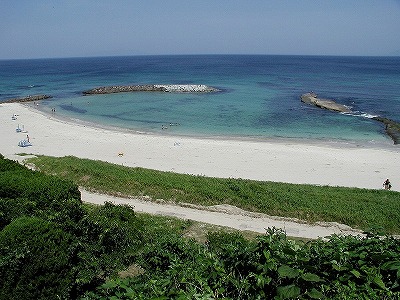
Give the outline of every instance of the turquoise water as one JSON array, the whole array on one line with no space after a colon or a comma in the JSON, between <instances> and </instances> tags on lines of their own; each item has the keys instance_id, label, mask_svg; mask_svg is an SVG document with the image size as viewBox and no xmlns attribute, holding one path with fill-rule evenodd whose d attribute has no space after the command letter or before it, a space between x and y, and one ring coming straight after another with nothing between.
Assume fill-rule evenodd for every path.
<instances>
[{"instance_id":1,"label":"turquoise water","mask_svg":"<svg viewBox=\"0 0 400 300\"><path fill-rule=\"evenodd\" d=\"M360 141L370 143L390 143L390 139L385 135L383 125L367 117L374 115L386 117L400 122L400 57L323 57L301 56L233 56L149 56L22 60L0 60L0 99L46 93L55 97L42 102L41 108L49 112L55 107L58 115L109 126L125 128L139 131L198 136L223 136L268 139L276 137L341 141ZM88 96L82 96L81 91L100 86L130 84L204 84L219 88L223 92L208 94L181 94L144 92ZM330 112L301 103L300 95L313 90L321 97L334 99L338 102L352 107L356 114L351 116Z\"/></svg>"}]
</instances>

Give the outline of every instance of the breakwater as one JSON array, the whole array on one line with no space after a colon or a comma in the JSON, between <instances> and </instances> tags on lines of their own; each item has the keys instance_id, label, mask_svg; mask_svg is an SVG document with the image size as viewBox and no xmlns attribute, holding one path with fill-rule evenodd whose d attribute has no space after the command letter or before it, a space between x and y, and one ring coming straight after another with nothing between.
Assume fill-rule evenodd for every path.
<instances>
[{"instance_id":1,"label":"breakwater","mask_svg":"<svg viewBox=\"0 0 400 300\"><path fill-rule=\"evenodd\" d=\"M183 93L209 93L221 91L215 88L205 85L176 85L172 84L170 85L139 85L117 86L113 86L99 87L88 90L83 92L83 95L104 94L118 93L135 92L160 92Z\"/></svg>"},{"instance_id":2,"label":"breakwater","mask_svg":"<svg viewBox=\"0 0 400 300\"><path fill-rule=\"evenodd\" d=\"M39 95L28 95L30 96L16 98L6 99L0 102L6 103L17 102L21 103L22 102L29 102L42 100L52 98L52 96L43 94Z\"/></svg>"},{"instance_id":3,"label":"breakwater","mask_svg":"<svg viewBox=\"0 0 400 300\"><path fill-rule=\"evenodd\" d=\"M387 135L390 136L394 143L395 144L400 144L400 123L394 121L390 119L382 117L373 117L372 119L380 122L384 124L385 126L385 130Z\"/></svg>"}]
</instances>

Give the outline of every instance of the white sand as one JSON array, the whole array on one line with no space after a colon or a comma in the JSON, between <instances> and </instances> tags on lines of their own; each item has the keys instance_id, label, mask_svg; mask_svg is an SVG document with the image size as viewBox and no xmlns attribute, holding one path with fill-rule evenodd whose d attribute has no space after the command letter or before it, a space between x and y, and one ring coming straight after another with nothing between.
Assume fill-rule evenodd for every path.
<instances>
[{"instance_id":1,"label":"white sand","mask_svg":"<svg viewBox=\"0 0 400 300\"><path fill-rule=\"evenodd\" d=\"M380 189L384 180L388 178L392 181L393 190L400 191L400 146L390 145L379 146L329 145L306 144L293 142L208 139L166 136L110 130L59 120L51 116L42 114L30 104L9 103L0 105L0 153L8 158L16 159L15 153L27 153L60 156L72 155L78 157L106 161L127 166L137 166L166 171L217 177L226 177L252 179L269 181ZM32 146L24 148L18 147L18 141L25 138L29 135ZM27 133L16 133L17 124L25 129ZM12 120L12 114L18 114L17 120Z\"/></svg>"}]
</instances>

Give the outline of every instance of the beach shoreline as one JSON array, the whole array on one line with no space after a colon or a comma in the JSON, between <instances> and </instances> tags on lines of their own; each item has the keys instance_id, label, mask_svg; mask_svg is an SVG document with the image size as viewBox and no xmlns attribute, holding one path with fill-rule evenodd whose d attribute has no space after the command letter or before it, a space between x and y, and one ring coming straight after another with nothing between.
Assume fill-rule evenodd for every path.
<instances>
[{"instance_id":1,"label":"beach shoreline","mask_svg":"<svg viewBox=\"0 0 400 300\"><path fill-rule=\"evenodd\" d=\"M123 132L142 135L147 135L163 137L183 138L187 138L205 140L223 140L230 141L263 142L278 144L293 144L312 145L325 147L326 146L336 148L365 148L393 150L400 149L400 146L393 145L392 140L384 134L381 134L388 138L384 141L366 140L336 139L334 138L329 139L323 138L319 139L315 138L277 136L267 137L252 135L245 136L243 135L227 135L182 133L166 130L158 131L146 130L135 128L129 128L102 124L86 120L69 117L65 115L56 113L51 113L45 110L43 105L38 105L26 103L19 103L32 110L32 111L61 122L68 123L116 132ZM165 124L160 127L166 127L171 125Z\"/></svg>"},{"instance_id":2,"label":"beach shoreline","mask_svg":"<svg viewBox=\"0 0 400 300\"><path fill-rule=\"evenodd\" d=\"M389 177L395 191L400 191L400 176L398 172L400 164L400 148L389 143L365 144L351 141L347 142L311 140L307 141L296 139L263 139L219 137L193 137L140 132L132 130L106 126L101 126L87 122L62 117L42 111L29 104L13 103L0 103L0 120L2 124L0 153L8 158L22 160L15 154L20 153L40 154L60 157L70 155L85 158L105 161L131 167L138 167L189 174L214 177L247 179L306 184L355 187L373 189L380 189L384 180ZM27 134L33 146L23 148L18 146L18 141L24 139ZM16 133L15 128L22 125L27 133ZM18 115L16 121L11 118L14 114Z\"/></svg>"}]
</instances>

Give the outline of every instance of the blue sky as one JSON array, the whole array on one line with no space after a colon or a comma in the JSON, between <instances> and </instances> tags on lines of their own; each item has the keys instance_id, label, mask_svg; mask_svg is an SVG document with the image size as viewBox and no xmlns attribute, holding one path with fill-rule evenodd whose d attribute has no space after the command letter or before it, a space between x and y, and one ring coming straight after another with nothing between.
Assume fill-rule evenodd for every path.
<instances>
[{"instance_id":1,"label":"blue sky","mask_svg":"<svg viewBox=\"0 0 400 300\"><path fill-rule=\"evenodd\" d=\"M378 55L400 55L400 0L241 0L144 0L140 1L130 0L0 0L0 59L26 58L130 55L187 54L269 54L328 55L359 55L363 56Z\"/></svg>"}]
</instances>

